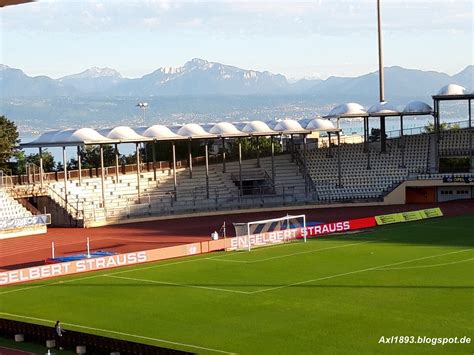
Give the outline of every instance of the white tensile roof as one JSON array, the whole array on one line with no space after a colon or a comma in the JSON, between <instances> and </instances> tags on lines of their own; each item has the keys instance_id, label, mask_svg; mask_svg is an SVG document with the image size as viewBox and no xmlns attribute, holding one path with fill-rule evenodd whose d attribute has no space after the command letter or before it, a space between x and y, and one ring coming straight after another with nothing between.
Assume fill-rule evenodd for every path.
<instances>
[{"instance_id":1,"label":"white tensile roof","mask_svg":"<svg viewBox=\"0 0 474 355\"><path fill-rule=\"evenodd\" d=\"M463 95L468 93L466 89L466 88L456 84L449 84L444 86L438 91L437 95Z\"/></svg>"},{"instance_id":2,"label":"white tensile roof","mask_svg":"<svg viewBox=\"0 0 474 355\"><path fill-rule=\"evenodd\" d=\"M134 141L132 142L148 140L146 138L139 134L131 128L127 126L119 126L109 129L99 129L99 133L110 139L113 139L123 141Z\"/></svg>"},{"instance_id":3,"label":"white tensile roof","mask_svg":"<svg viewBox=\"0 0 474 355\"><path fill-rule=\"evenodd\" d=\"M385 101L384 102L380 102L371 106L367 111L371 116L386 115L397 114L399 113L395 106Z\"/></svg>"},{"instance_id":4,"label":"white tensile roof","mask_svg":"<svg viewBox=\"0 0 474 355\"><path fill-rule=\"evenodd\" d=\"M274 134L275 133L265 122L261 121L252 121L248 123L243 127L242 132L243 132L254 135Z\"/></svg>"},{"instance_id":5,"label":"white tensile roof","mask_svg":"<svg viewBox=\"0 0 474 355\"><path fill-rule=\"evenodd\" d=\"M199 124L194 123L190 123L183 126L178 130L177 134L183 137L192 138L199 138L212 136L212 135L205 131Z\"/></svg>"},{"instance_id":6,"label":"white tensile roof","mask_svg":"<svg viewBox=\"0 0 474 355\"><path fill-rule=\"evenodd\" d=\"M142 136L159 140L177 139L181 138L179 135L173 132L167 127L163 125L153 125L143 131Z\"/></svg>"},{"instance_id":7,"label":"white tensile roof","mask_svg":"<svg viewBox=\"0 0 474 355\"><path fill-rule=\"evenodd\" d=\"M102 135L93 129L89 128L81 128L79 129L68 129L49 131L46 132L36 139L28 144L39 147L40 146L58 146L81 145L85 144L87 141L87 144L94 144L113 143L115 142Z\"/></svg>"},{"instance_id":8,"label":"white tensile roof","mask_svg":"<svg viewBox=\"0 0 474 355\"><path fill-rule=\"evenodd\" d=\"M349 103L341 104L333 108L326 117L336 118L349 117L362 117L367 116L367 112L362 105L361 105L357 103L351 103L353 102Z\"/></svg>"},{"instance_id":9,"label":"white tensile roof","mask_svg":"<svg viewBox=\"0 0 474 355\"><path fill-rule=\"evenodd\" d=\"M222 137L242 136L242 132L235 127L236 126L229 122L222 122L215 124L209 131L209 133Z\"/></svg>"},{"instance_id":10,"label":"white tensile roof","mask_svg":"<svg viewBox=\"0 0 474 355\"><path fill-rule=\"evenodd\" d=\"M337 131L337 129L336 129L331 121L327 119L315 118L307 124L306 128L307 130L326 131Z\"/></svg>"},{"instance_id":11,"label":"white tensile roof","mask_svg":"<svg viewBox=\"0 0 474 355\"><path fill-rule=\"evenodd\" d=\"M223 137L245 137L257 135L308 134L313 131L337 130L329 120L317 118L310 121L304 119L299 121L293 120L284 120L272 122L273 129L262 121L240 122L235 123L225 122L213 124L201 124L191 123L180 126L174 125L167 126L161 125L153 125L149 127L140 127L134 128L123 126L96 130L91 128L67 129L46 132L36 139L27 143L21 144L22 147L75 146L99 144L112 144L166 140L203 139L209 139Z\"/></svg>"},{"instance_id":12,"label":"white tensile roof","mask_svg":"<svg viewBox=\"0 0 474 355\"><path fill-rule=\"evenodd\" d=\"M423 113L427 115L431 114L433 112L433 108L431 106L424 102L420 101L412 101L407 104L403 110L404 115L405 114L411 114L409 113L416 114L423 114Z\"/></svg>"},{"instance_id":13,"label":"white tensile roof","mask_svg":"<svg viewBox=\"0 0 474 355\"><path fill-rule=\"evenodd\" d=\"M297 121L293 120L287 120L289 119L278 122L273 128L273 130L280 132L286 132L288 133L293 132L297 133L305 131L304 130L300 124Z\"/></svg>"}]
</instances>

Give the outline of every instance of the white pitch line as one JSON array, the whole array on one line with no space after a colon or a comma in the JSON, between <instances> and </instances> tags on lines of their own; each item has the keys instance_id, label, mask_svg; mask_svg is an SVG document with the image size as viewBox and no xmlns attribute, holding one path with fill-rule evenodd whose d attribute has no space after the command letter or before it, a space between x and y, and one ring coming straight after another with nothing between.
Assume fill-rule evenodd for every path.
<instances>
[{"instance_id":1,"label":"white pitch line","mask_svg":"<svg viewBox=\"0 0 474 355\"><path fill-rule=\"evenodd\" d=\"M83 280L96 278L101 276L103 275L92 275L94 276L89 276L85 277L72 279L68 280L61 280L54 282L43 284L31 286L4 291L0 292L0 295L6 294L33 289L41 288L43 287L56 285L64 283L68 283Z\"/></svg>"},{"instance_id":2,"label":"white pitch line","mask_svg":"<svg viewBox=\"0 0 474 355\"><path fill-rule=\"evenodd\" d=\"M205 260L208 260L220 262L237 263L242 263L246 264L250 263L249 261L241 260L236 260L226 259L218 257L207 257L209 258L205 258Z\"/></svg>"},{"instance_id":3,"label":"white pitch line","mask_svg":"<svg viewBox=\"0 0 474 355\"><path fill-rule=\"evenodd\" d=\"M375 240L367 240L355 243L350 243L329 247L317 249L306 251L298 252L287 254L266 258L249 261L238 260L224 259L225 255L224 256L212 257L204 258L207 260L223 262L227 262L242 263L250 264L262 262L277 259L298 255L318 252L328 250L347 247L352 246L375 242L384 241L387 239L379 239ZM258 250L264 250L263 248Z\"/></svg>"},{"instance_id":4,"label":"white pitch line","mask_svg":"<svg viewBox=\"0 0 474 355\"><path fill-rule=\"evenodd\" d=\"M228 289L212 287L204 286L192 285L176 283L156 280L144 279L125 277L109 275L102 275L106 277L119 279L135 281L150 283L153 283L165 285L176 286L188 288L192 288L203 289L214 291L218 291L234 293L243 294L251 294L251 292L243 291Z\"/></svg>"},{"instance_id":5,"label":"white pitch line","mask_svg":"<svg viewBox=\"0 0 474 355\"><path fill-rule=\"evenodd\" d=\"M153 341L159 343L175 345L180 346L214 352L217 353L230 354L234 354L234 353L221 350L204 347L196 345L189 344L177 342L156 338L149 337L127 333L111 330L91 327L70 323L62 322L63 325L65 325L77 328L85 329L107 333L125 336L140 339ZM54 324L55 322L54 320L50 320L20 315L2 312L0 312L0 315L5 315L18 318L33 320Z\"/></svg>"},{"instance_id":6,"label":"white pitch line","mask_svg":"<svg viewBox=\"0 0 474 355\"><path fill-rule=\"evenodd\" d=\"M370 243L375 242L382 241L382 239L378 240L376 240L364 241L356 243L351 243L329 247L318 249L307 251L298 252L294 253L288 254L272 257L265 258L256 260L257 261L252 261L249 263L256 263L261 262L278 259L292 256L305 254L312 253L329 250L334 249L342 248L352 246Z\"/></svg>"},{"instance_id":7,"label":"white pitch line","mask_svg":"<svg viewBox=\"0 0 474 355\"><path fill-rule=\"evenodd\" d=\"M474 258L470 258L466 259L463 259L463 260L445 263L435 264L429 265L413 266L394 268L382 268L377 271L396 270L417 269L422 268L429 268L443 266L457 264L467 262L474 260Z\"/></svg>"},{"instance_id":8,"label":"white pitch line","mask_svg":"<svg viewBox=\"0 0 474 355\"><path fill-rule=\"evenodd\" d=\"M315 279L302 281L280 286L273 287L255 291L252 291L251 294L256 294L295 286L334 278L358 273L380 269L386 267L404 264L416 261L434 258L447 255L460 253L468 251L472 251L474 249L465 249L463 250L435 255L413 259L400 262L383 265L369 268L352 271L328 276Z\"/></svg>"},{"instance_id":9,"label":"white pitch line","mask_svg":"<svg viewBox=\"0 0 474 355\"><path fill-rule=\"evenodd\" d=\"M96 278L104 276L104 274L99 274L101 275L96 275L84 277L76 278L68 280L62 280L45 284L38 285L20 288L0 292L0 295L16 292L45 287L59 284L79 281ZM161 264L129 270L125 270L119 271L112 273L107 273L107 275L113 275L125 273L129 272L138 271L155 268L169 266L173 265L186 263L199 261L204 259L198 258L200 259L194 259L175 262L171 263ZM100 272L106 270L98 270L94 272ZM67 276L73 276L72 274Z\"/></svg>"}]
</instances>

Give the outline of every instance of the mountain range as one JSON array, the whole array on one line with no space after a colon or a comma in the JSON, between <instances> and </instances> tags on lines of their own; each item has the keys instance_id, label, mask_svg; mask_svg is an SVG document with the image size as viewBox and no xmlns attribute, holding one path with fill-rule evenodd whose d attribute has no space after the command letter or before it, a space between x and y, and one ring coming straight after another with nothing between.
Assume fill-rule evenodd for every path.
<instances>
[{"instance_id":1,"label":"mountain range","mask_svg":"<svg viewBox=\"0 0 474 355\"><path fill-rule=\"evenodd\" d=\"M92 68L80 73L55 79L44 76L30 77L19 69L11 68L5 65L0 65L0 86L2 98L50 97L136 97L140 98L170 96L249 95L308 95L331 101L357 100L375 102L378 96L378 71L355 77L330 77L325 80L318 79L310 80L305 79L290 83L285 76L264 71L248 70L196 58L177 68L163 67L136 79L124 78L118 71L108 68ZM472 90L474 86L474 65L469 65L465 69L453 76L444 73L403 68L397 66L385 68L385 90L387 98L396 100L428 98L446 84L455 83Z\"/></svg>"}]
</instances>

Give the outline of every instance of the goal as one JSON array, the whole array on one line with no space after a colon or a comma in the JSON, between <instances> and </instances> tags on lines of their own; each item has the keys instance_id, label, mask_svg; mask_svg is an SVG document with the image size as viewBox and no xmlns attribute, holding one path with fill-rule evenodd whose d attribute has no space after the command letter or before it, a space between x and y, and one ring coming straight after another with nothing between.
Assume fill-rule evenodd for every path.
<instances>
[{"instance_id":1,"label":"goal","mask_svg":"<svg viewBox=\"0 0 474 355\"><path fill-rule=\"evenodd\" d=\"M283 217L271 219L247 222L248 223L234 223L236 237L232 238L229 250L246 250L250 251L252 248L272 244L289 242L289 241L302 238L306 243L306 219L305 215L288 215Z\"/></svg>"}]
</instances>

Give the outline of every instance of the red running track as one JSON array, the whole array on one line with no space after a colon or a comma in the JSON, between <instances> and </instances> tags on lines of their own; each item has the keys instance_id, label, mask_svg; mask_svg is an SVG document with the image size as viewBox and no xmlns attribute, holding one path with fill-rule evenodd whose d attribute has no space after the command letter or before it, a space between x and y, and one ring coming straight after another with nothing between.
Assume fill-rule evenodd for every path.
<instances>
[{"instance_id":1,"label":"red running track","mask_svg":"<svg viewBox=\"0 0 474 355\"><path fill-rule=\"evenodd\" d=\"M216 216L194 217L158 221L135 223L86 229L72 228L49 228L46 234L0 240L0 270L11 270L43 264L45 259L51 256L51 241L55 243L56 256L62 256L86 252L86 237L90 238L91 251L104 250L120 253L143 250L153 249L205 240L209 240L211 231L218 230L225 220L227 227L227 236L233 236L234 232L232 223L279 217L289 214L306 214L307 221L316 222L331 222L397 212L408 211L440 206L446 216L469 214L474 214L474 199L435 204L428 204L358 207L305 209L282 211L266 211L255 213L233 214Z\"/></svg>"}]
</instances>

